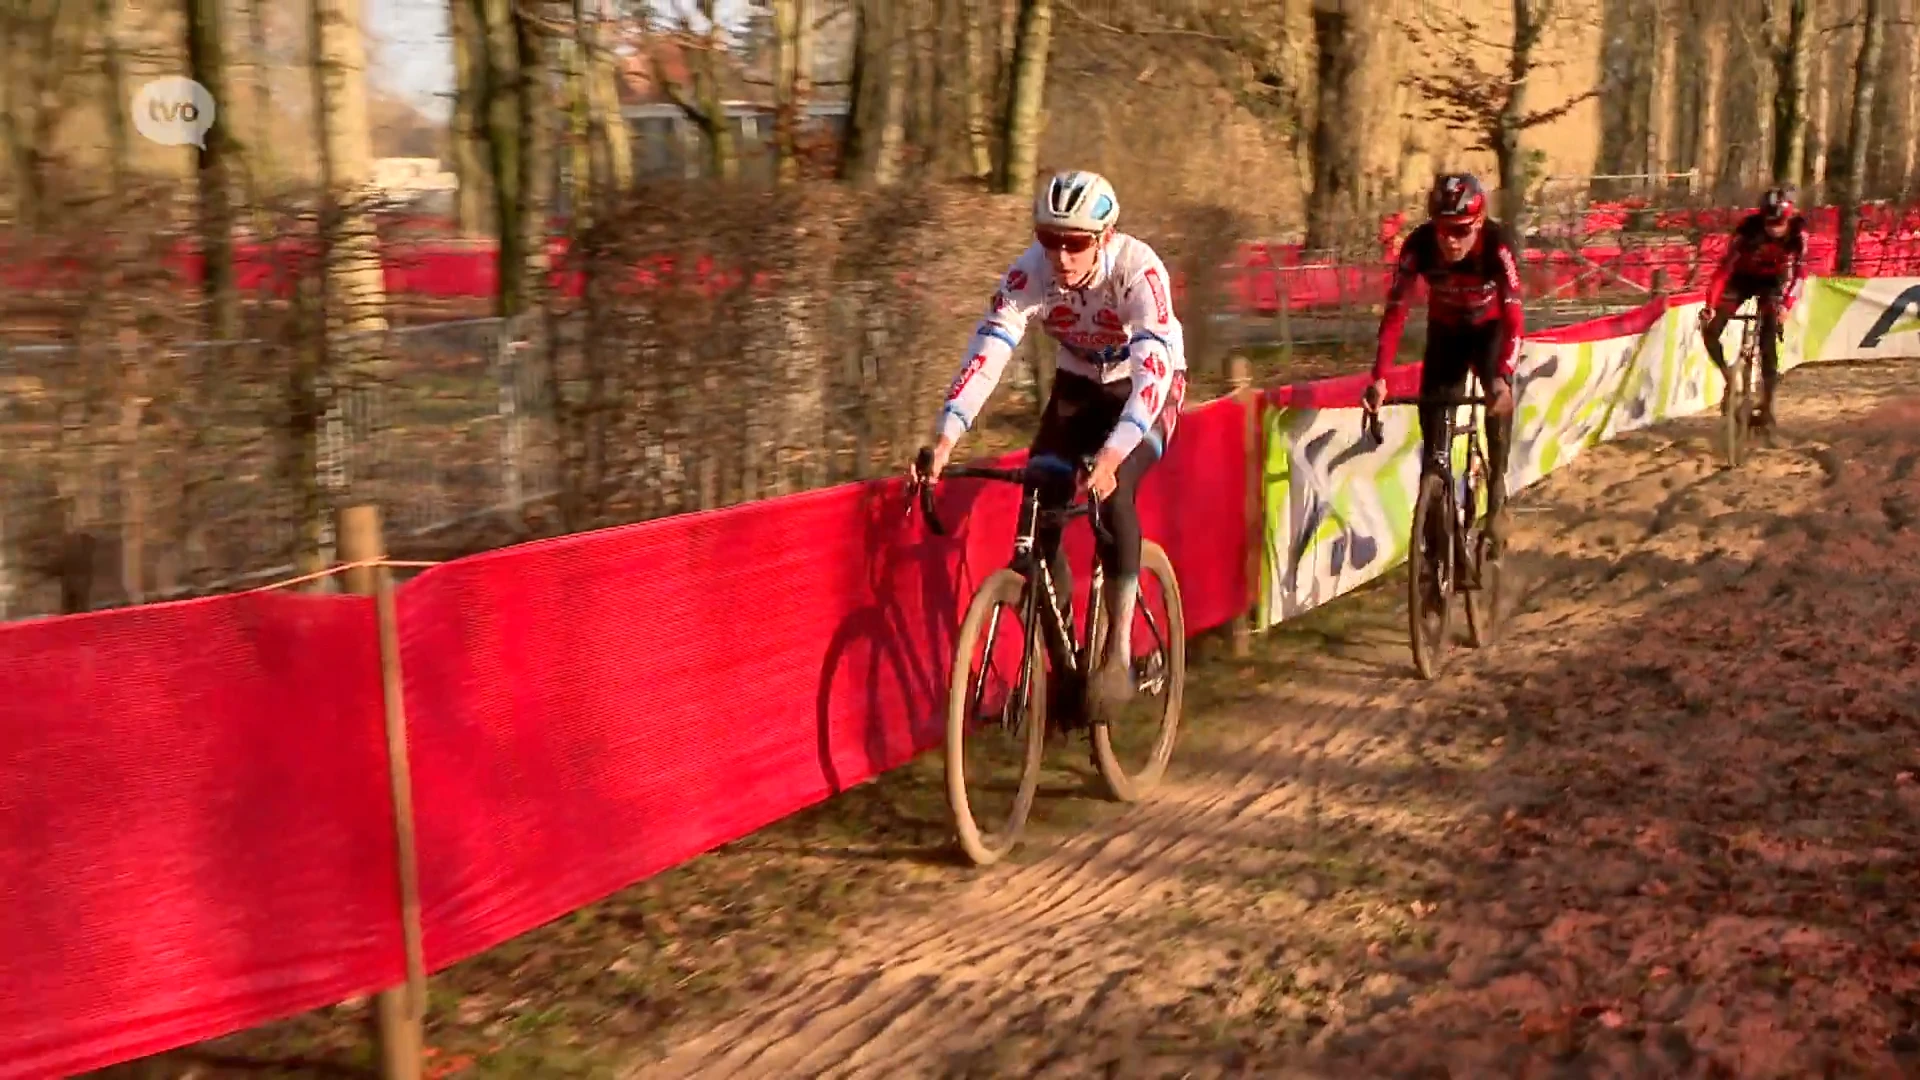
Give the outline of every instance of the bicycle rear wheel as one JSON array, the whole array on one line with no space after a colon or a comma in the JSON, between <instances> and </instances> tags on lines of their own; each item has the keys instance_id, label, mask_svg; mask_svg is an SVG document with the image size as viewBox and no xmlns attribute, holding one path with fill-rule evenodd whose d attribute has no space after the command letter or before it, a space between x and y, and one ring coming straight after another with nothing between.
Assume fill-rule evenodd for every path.
<instances>
[{"instance_id":1,"label":"bicycle rear wheel","mask_svg":"<svg viewBox=\"0 0 1920 1080\"><path fill-rule=\"evenodd\" d=\"M1413 513L1408 563L1410 645L1417 670L1422 679L1432 679L1444 665L1450 634L1449 598L1453 590L1454 534L1446 482L1439 474L1429 474L1423 479Z\"/></svg>"},{"instance_id":2,"label":"bicycle rear wheel","mask_svg":"<svg viewBox=\"0 0 1920 1080\"><path fill-rule=\"evenodd\" d=\"M945 767L949 803L960 848L975 865L992 865L1018 844L1037 791L1045 740L1046 662L1038 631L1023 620L1027 578L1008 568L990 575L973 597L957 638L947 708Z\"/></svg>"},{"instance_id":3,"label":"bicycle rear wheel","mask_svg":"<svg viewBox=\"0 0 1920 1080\"><path fill-rule=\"evenodd\" d=\"M1093 746L1096 765L1113 799L1124 802L1139 801L1162 780L1176 741L1184 693L1185 659L1185 630L1182 600L1170 559L1159 545L1147 540L1142 545L1140 579L1131 635L1134 655L1130 665L1134 693L1110 721L1093 725ZM1099 647L1104 648L1104 634L1099 634Z\"/></svg>"}]
</instances>

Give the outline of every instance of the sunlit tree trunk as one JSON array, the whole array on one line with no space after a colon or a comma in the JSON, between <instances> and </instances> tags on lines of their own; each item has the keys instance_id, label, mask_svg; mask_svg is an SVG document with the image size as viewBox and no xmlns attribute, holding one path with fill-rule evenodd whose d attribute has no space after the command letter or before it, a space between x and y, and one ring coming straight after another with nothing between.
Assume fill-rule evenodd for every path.
<instances>
[{"instance_id":1,"label":"sunlit tree trunk","mask_svg":"<svg viewBox=\"0 0 1920 1080\"><path fill-rule=\"evenodd\" d=\"M1790 0L1788 7L1789 26L1784 40L1778 44L1774 58L1776 74L1773 173L1776 180L1798 185L1803 182L1805 174L1809 84L1813 46L1812 30L1814 21L1813 0Z\"/></svg>"},{"instance_id":2,"label":"sunlit tree trunk","mask_svg":"<svg viewBox=\"0 0 1920 1080\"><path fill-rule=\"evenodd\" d=\"M1043 123L1044 94L1049 54L1052 19L1052 0L1021 0L1012 66L1013 71L1003 131L1004 146L1003 163L998 189L1002 193L1025 194L1034 182Z\"/></svg>"},{"instance_id":3,"label":"sunlit tree trunk","mask_svg":"<svg viewBox=\"0 0 1920 1080\"><path fill-rule=\"evenodd\" d=\"M485 70L488 52L486 36L472 0L450 0L449 9L455 73L455 91L450 132L452 167L458 185L454 210L457 227L463 235L472 236L491 231L491 184L486 135Z\"/></svg>"},{"instance_id":4,"label":"sunlit tree trunk","mask_svg":"<svg viewBox=\"0 0 1920 1080\"><path fill-rule=\"evenodd\" d=\"M1359 93L1365 42L1356 0L1317 0L1312 12L1316 67L1315 115L1312 138L1312 187L1307 206L1306 245L1314 250L1333 246L1353 222L1361 168L1363 129L1351 121Z\"/></svg>"},{"instance_id":5,"label":"sunlit tree trunk","mask_svg":"<svg viewBox=\"0 0 1920 1080\"><path fill-rule=\"evenodd\" d=\"M203 146L197 151L200 218L200 241L204 262L203 289L207 304L207 334L215 340L234 340L241 337L241 309L233 262L234 190L234 148L226 126L216 122L207 131ZM207 90L216 103L226 99L227 81L223 45L221 0L188 0L186 7L188 59L191 76Z\"/></svg>"},{"instance_id":6,"label":"sunlit tree trunk","mask_svg":"<svg viewBox=\"0 0 1920 1080\"><path fill-rule=\"evenodd\" d=\"M985 35L979 5L975 0L961 0L964 40L964 78L965 120L968 145L970 176L984 181L991 176L993 166L987 105L989 93Z\"/></svg>"},{"instance_id":7,"label":"sunlit tree trunk","mask_svg":"<svg viewBox=\"0 0 1920 1080\"><path fill-rule=\"evenodd\" d=\"M1883 0L1864 0L1863 25L1860 48L1854 70L1855 84L1850 118L1848 175L1845 182L1838 248L1839 271L1843 274L1852 274L1860 206L1866 188L1871 119L1879 75L1884 21Z\"/></svg>"}]
</instances>

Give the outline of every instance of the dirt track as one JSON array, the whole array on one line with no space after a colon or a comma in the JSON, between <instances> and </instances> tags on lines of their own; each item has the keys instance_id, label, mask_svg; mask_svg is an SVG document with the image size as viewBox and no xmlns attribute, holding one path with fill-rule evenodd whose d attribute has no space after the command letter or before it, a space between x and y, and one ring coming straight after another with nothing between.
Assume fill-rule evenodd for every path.
<instances>
[{"instance_id":1,"label":"dirt track","mask_svg":"<svg viewBox=\"0 0 1920 1080\"><path fill-rule=\"evenodd\" d=\"M1313 648L1263 646L1230 709L1193 718L1169 787L1153 803L1102 820L1026 863L982 872L930 910L878 911L844 927L835 946L795 961L732 1016L689 1034L627 1076L1469 1076L1913 1075L1920 1066L1920 751L1920 534L1909 524L1920 509L1920 404L1895 398L1920 386L1920 364L1802 369L1786 381L1777 443L1735 474L1716 468L1701 419L1597 448L1519 500L1513 563L1528 585L1498 647L1459 655L1443 680L1421 685L1409 673L1398 590L1372 590L1275 633Z\"/></svg>"}]
</instances>

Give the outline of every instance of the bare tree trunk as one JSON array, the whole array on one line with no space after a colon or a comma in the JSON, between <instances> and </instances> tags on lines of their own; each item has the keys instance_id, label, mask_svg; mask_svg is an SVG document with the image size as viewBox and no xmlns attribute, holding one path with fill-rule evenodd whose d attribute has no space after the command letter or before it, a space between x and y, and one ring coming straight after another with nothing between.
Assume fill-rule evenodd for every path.
<instances>
[{"instance_id":1,"label":"bare tree trunk","mask_svg":"<svg viewBox=\"0 0 1920 1080\"><path fill-rule=\"evenodd\" d=\"M1775 181L1797 184L1803 183L1805 172L1809 80L1813 46L1812 33L1815 15L1812 0L1789 0L1789 30L1774 55L1776 75L1774 152L1772 165Z\"/></svg>"},{"instance_id":2,"label":"bare tree trunk","mask_svg":"<svg viewBox=\"0 0 1920 1080\"><path fill-rule=\"evenodd\" d=\"M1363 129L1352 121L1365 48L1364 31L1358 10L1363 4L1337 0L1317 0L1312 12L1316 65L1316 99L1312 141L1312 187L1307 206L1306 245L1313 250L1333 246L1354 222L1361 166Z\"/></svg>"},{"instance_id":3,"label":"bare tree trunk","mask_svg":"<svg viewBox=\"0 0 1920 1080\"><path fill-rule=\"evenodd\" d=\"M1721 175L1720 165L1724 132L1720 104L1728 47L1719 23L1696 6L1689 15L1698 35L1696 39L1702 60L1697 69L1699 103L1696 115L1694 167L1700 169L1700 189L1705 192L1717 189Z\"/></svg>"},{"instance_id":4,"label":"bare tree trunk","mask_svg":"<svg viewBox=\"0 0 1920 1080\"><path fill-rule=\"evenodd\" d=\"M372 145L365 87L365 45L361 0L311 0L310 45L313 62L314 97L322 188L338 234L328 238L327 315L330 331L346 333L386 330L384 280L377 237L368 211L371 198Z\"/></svg>"},{"instance_id":5,"label":"bare tree trunk","mask_svg":"<svg viewBox=\"0 0 1920 1080\"><path fill-rule=\"evenodd\" d=\"M453 46L455 74L455 94L451 122L451 160L458 187L455 199L455 219L461 235L473 236L491 231L490 182L485 126L487 110L485 95L488 48L483 24L472 0L450 0L450 30Z\"/></svg>"},{"instance_id":6,"label":"bare tree trunk","mask_svg":"<svg viewBox=\"0 0 1920 1080\"><path fill-rule=\"evenodd\" d=\"M546 249L553 160L551 139L544 123L552 109L547 78L549 69L535 13L518 6L511 0L471 0L478 30L486 44L483 61L475 65L481 88L475 103L481 106L490 161L497 237L497 313L507 319L539 308L548 264Z\"/></svg>"},{"instance_id":7,"label":"bare tree trunk","mask_svg":"<svg viewBox=\"0 0 1920 1080\"><path fill-rule=\"evenodd\" d=\"M722 55L714 0L700 0L700 11L706 25L697 60L691 62L693 84L690 94L669 79L656 58L654 66L655 76L661 87L703 135L709 156L709 175L728 182L738 179L738 158L731 118L726 114L722 78Z\"/></svg>"},{"instance_id":8,"label":"bare tree trunk","mask_svg":"<svg viewBox=\"0 0 1920 1080\"><path fill-rule=\"evenodd\" d=\"M1607 99L1614 106L1602 110L1601 145L1596 172L1622 175L1643 171L1646 128L1638 100L1646 87L1645 70L1654 39L1647 24L1650 5L1642 0L1606 0L1603 6L1602 84L1608 89ZM1619 181L1606 183L1605 189L1617 188Z\"/></svg>"},{"instance_id":9,"label":"bare tree trunk","mask_svg":"<svg viewBox=\"0 0 1920 1080\"><path fill-rule=\"evenodd\" d=\"M929 12L928 21L921 38L920 63L924 71L923 91L925 102L927 141L926 165L935 176L952 176L952 162L957 126L953 121L953 89L956 83L950 61L958 50L949 46L956 28L957 0L923 0Z\"/></svg>"},{"instance_id":10,"label":"bare tree trunk","mask_svg":"<svg viewBox=\"0 0 1920 1080\"><path fill-rule=\"evenodd\" d=\"M270 104L269 73L272 69L266 23L266 0L248 0L248 19L249 49L251 55L251 88L253 92L253 145L247 148L255 217L264 224L266 193L277 187L279 172L273 145L273 129L275 114Z\"/></svg>"},{"instance_id":11,"label":"bare tree trunk","mask_svg":"<svg viewBox=\"0 0 1920 1080\"><path fill-rule=\"evenodd\" d=\"M1863 29L1860 48L1855 67L1855 86L1850 120L1849 143L1849 166L1838 243L1838 269L1843 275L1852 273L1860 207L1866 185L1870 126L1879 73L1884 19L1883 0L1864 0Z\"/></svg>"},{"instance_id":12,"label":"bare tree trunk","mask_svg":"<svg viewBox=\"0 0 1920 1080\"><path fill-rule=\"evenodd\" d=\"M1898 190L1900 182L1896 175L1903 149L1899 107L1904 95L1900 92L1904 27L1899 24L1900 0L1883 0L1880 57L1875 82L1877 89L1869 119L1872 136L1869 143L1866 182L1861 197L1868 199L1883 198Z\"/></svg>"},{"instance_id":13,"label":"bare tree trunk","mask_svg":"<svg viewBox=\"0 0 1920 1080\"><path fill-rule=\"evenodd\" d=\"M1766 84L1773 66L1765 57L1766 12L1756 10L1759 0L1739 0L1727 22L1726 71L1721 84L1721 113L1724 130L1723 156L1717 193L1723 199L1744 196L1768 169L1773 98Z\"/></svg>"},{"instance_id":14,"label":"bare tree trunk","mask_svg":"<svg viewBox=\"0 0 1920 1080\"><path fill-rule=\"evenodd\" d=\"M886 62L884 70L883 100L876 157L871 176L874 185L885 187L895 183L901 178L903 152L906 146L906 119L910 89L912 39L906 13L897 5L888 5L892 8L886 16L883 37Z\"/></svg>"},{"instance_id":15,"label":"bare tree trunk","mask_svg":"<svg viewBox=\"0 0 1920 1080\"><path fill-rule=\"evenodd\" d=\"M1675 171L1676 151L1675 100L1679 92L1677 81L1677 43L1674 20L1664 3L1655 3L1653 10L1654 25L1651 40L1655 55L1652 85L1649 90L1647 168L1649 172L1664 175Z\"/></svg>"},{"instance_id":16,"label":"bare tree trunk","mask_svg":"<svg viewBox=\"0 0 1920 1080\"><path fill-rule=\"evenodd\" d=\"M970 176L981 181L991 177L993 166L987 107L988 93L984 33L978 0L962 0L965 77L964 93Z\"/></svg>"},{"instance_id":17,"label":"bare tree trunk","mask_svg":"<svg viewBox=\"0 0 1920 1080\"><path fill-rule=\"evenodd\" d=\"M126 104L129 99L125 77L125 63L120 41L122 33L115 19L122 6L111 0L98 0L95 16L102 34L103 62L107 99L111 104L106 110L109 141L111 188L116 201L125 195L131 175L131 145Z\"/></svg>"},{"instance_id":18,"label":"bare tree trunk","mask_svg":"<svg viewBox=\"0 0 1920 1080\"><path fill-rule=\"evenodd\" d=\"M589 99L588 45L585 0L571 0L573 35L559 43L565 66L568 168L569 175L568 204L573 236L578 238L593 219L597 194L606 190L606 181L593 135L594 122Z\"/></svg>"},{"instance_id":19,"label":"bare tree trunk","mask_svg":"<svg viewBox=\"0 0 1920 1080\"><path fill-rule=\"evenodd\" d=\"M538 310L544 303L550 264L547 251L556 169L556 139L552 121L555 110L549 80L555 69L551 43L537 21L539 13L517 3L513 10L512 28L518 52L520 78L517 84L516 104L523 143L521 189L524 205L520 224L524 264L522 285L528 310Z\"/></svg>"},{"instance_id":20,"label":"bare tree trunk","mask_svg":"<svg viewBox=\"0 0 1920 1080\"><path fill-rule=\"evenodd\" d=\"M1829 85L1831 78L1827 57L1828 49L1823 46L1814 49L1810 75L1811 97L1806 136L1808 197L1812 206L1824 204L1830 135L1829 114L1830 103Z\"/></svg>"},{"instance_id":21,"label":"bare tree trunk","mask_svg":"<svg viewBox=\"0 0 1920 1080\"><path fill-rule=\"evenodd\" d=\"M1514 29L1509 61L1509 94L1496 120L1492 138L1500 179L1501 217L1511 231L1516 243L1525 244L1526 172L1520 144L1520 137L1527 112L1528 81L1534 66L1534 52L1545 30L1541 20L1541 0L1511 0Z\"/></svg>"},{"instance_id":22,"label":"bare tree trunk","mask_svg":"<svg viewBox=\"0 0 1920 1080\"><path fill-rule=\"evenodd\" d=\"M203 292L207 305L207 334L214 340L234 340L241 337L241 310L233 259L234 194L232 142L225 126L216 122L208 130L198 153L200 240L203 258ZM226 99L227 83L222 42L222 0L189 0L186 7L189 68L195 81L205 87L216 103Z\"/></svg>"},{"instance_id":23,"label":"bare tree trunk","mask_svg":"<svg viewBox=\"0 0 1920 1080\"><path fill-rule=\"evenodd\" d=\"M1911 198L1917 182L1915 177L1916 159L1920 154L1920 103L1920 54L1920 28L1916 28L1915 14L1920 5L1910 0L1901 2L1901 32L1902 44L1899 50L1900 64L1896 84L1903 89L1899 109L1901 121L1899 128L1901 135L1896 176L1889 186L1889 192L1904 202Z\"/></svg>"},{"instance_id":24,"label":"bare tree trunk","mask_svg":"<svg viewBox=\"0 0 1920 1080\"><path fill-rule=\"evenodd\" d=\"M775 69L774 73L776 178L782 183L793 183L799 176L798 133L804 100L805 66L800 53L799 42L802 26L810 17L800 0L772 0L775 41Z\"/></svg>"},{"instance_id":25,"label":"bare tree trunk","mask_svg":"<svg viewBox=\"0 0 1920 1080\"><path fill-rule=\"evenodd\" d=\"M617 60L610 47L607 27L613 20L612 0L599 0L598 8L588 27L588 90L592 138L597 154L604 156L608 179L614 192L625 193L632 189L634 181L634 165L630 133L619 102Z\"/></svg>"},{"instance_id":26,"label":"bare tree trunk","mask_svg":"<svg viewBox=\"0 0 1920 1080\"><path fill-rule=\"evenodd\" d=\"M848 115L840 143L836 172L837 179L853 182L866 174L865 164L871 141L874 77L870 56L875 31L871 11L873 0L852 0L851 6L855 23L851 48L851 69L849 74Z\"/></svg>"},{"instance_id":27,"label":"bare tree trunk","mask_svg":"<svg viewBox=\"0 0 1920 1080\"><path fill-rule=\"evenodd\" d=\"M1013 65L1013 76L1005 118L1003 166L998 189L1001 193L1025 194L1034 182L1043 123L1044 89L1050 43L1052 0L1020 0L1019 20Z\"/></svg>"}]
</instances>

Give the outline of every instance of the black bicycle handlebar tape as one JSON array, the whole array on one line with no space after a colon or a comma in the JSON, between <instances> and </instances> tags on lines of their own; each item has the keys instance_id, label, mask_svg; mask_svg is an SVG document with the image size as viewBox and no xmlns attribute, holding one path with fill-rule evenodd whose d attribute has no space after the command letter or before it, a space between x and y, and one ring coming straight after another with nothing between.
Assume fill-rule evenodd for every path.
<instances>
[{"instance_id":1,"label":"black bicycle handlebar tape","mask_svg":"<svg viewBox=\"0 0 1920 1080\"><path fill-rule=\"evenodd\" d=\"M933 450L929 447L922 447L915 461L919 478L912 485L915 490L909 493L909 509L913 499L917 498L928 528L937 536L946 536L947 532L937 512L933 496L933 481L927 478L932 466Z\"/></svg>"}]
</instances>

